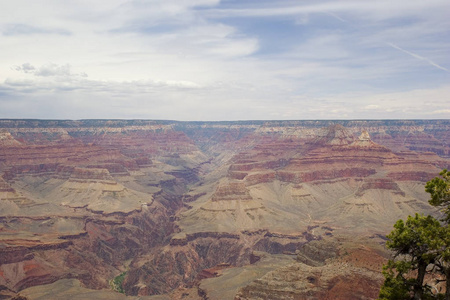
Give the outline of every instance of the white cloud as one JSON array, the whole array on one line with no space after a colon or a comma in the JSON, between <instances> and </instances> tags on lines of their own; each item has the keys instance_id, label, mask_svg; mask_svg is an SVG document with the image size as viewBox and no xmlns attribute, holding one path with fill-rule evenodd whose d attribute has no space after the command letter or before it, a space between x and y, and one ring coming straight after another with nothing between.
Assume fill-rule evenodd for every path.
<instances>
[{"instance_id":1,"label":"white cloud","mask_svg":"<svg viewBox=\"0 0 450 300\"><path fill-rule=\"evenodd\" d=\"M37 27L25 24L6 24L3 29L2 31L3 35L7 36L24 35L31 35L46 34L67 35L71 35L71 32L67 30L58 28L47 28Z\"/></svg>"},{"instance_id":2,"label":"white cloud","mask_svg":"<svg viewBox=\"0 0 450 300\"><path fill-rule=\"evenodd\" d=\"M267 2L257 7L243 7L232 9L219 9L208 11L210 17L220 18L227 17L262 17L285 16L295 16L303 14L324 13L328 14L331 13L336 15L340 13L351 14L353 18L359 18L368 20L384 20L398 17L426 15L430 13L444 17L446 12L450 6L446 0L437 0L423 1L417 0L405 2L406 1L392 1L386 0L372 1L350 0L345 0L341 1L326 1L306 2L306 4L299 4L296 2L276 1ZM344 17L339 17L341 21L347 19Z\"/></svg>"},{"instance_id":3,"label":"white cloud","mask_svg":"<svg viewBox=\"0 0 450 300\"><path fill-rule=\"evenodd\" d=\"M450 109L442 109L440 110L436 110L431 112L431 114L443 114L450 115Z\"/></svg>"},{"instance_id":4,"label":"white cloud","mask_svg":"<svg viewBox=\"0 0 450 300\"><path fill-rule=\"evenodd\" d=\"M21 71L25 73L35 72L33 71L35 71L35 67L29 63L25 63L20 66L16 66L13 68L17 71Z\"/></svg>"},{"instance_id":5,"label":"white cloud","mask_svg":"<svg viewBox=\"0 0 450 300\"><path fill-rule=\"evenodd\" d=\"M52 63L48 63L38 68L35 67L29 63L25 63L20 66L13 67L14 70L26 73L44 77L53 76L76 76L87 77L87 74L83 72L79 74L77 73L73 73L71 69L72 69L71 65L67 64L63 65L60 65Z\"/></svg>"},{"instance_id":6,"label":"white cloud","mask_svg":"<svg viewBox=\"0 0 450 300\"><path fill-rule=\"evenodd\" d=\"M184 119L231 119L381 117L407 115L411 117L446 116L445 101L449 99L441 87L448 81L448 53L450 46L444 37L448 35L448 19L449 5L447 0L415 1L363 1L357 0L303 2L293 1L260 1L257 5L250 1L224 2L217 0L168 1L164 0L46 1L17 0L0 3L0 32L2 36L0 67L0 118L17 116L65 118L104 117L135 117ZM277 44L276 51L265 53L266 47L277 43L277 35L285 37L286 43ZM432 95L441 106L424 106L422 101ZM276 26L285 26L292 31L284 31ZM265 29L275 31L266 36ZM415 101L405 99L411 96Z\"/></svg>"}]
</instances>

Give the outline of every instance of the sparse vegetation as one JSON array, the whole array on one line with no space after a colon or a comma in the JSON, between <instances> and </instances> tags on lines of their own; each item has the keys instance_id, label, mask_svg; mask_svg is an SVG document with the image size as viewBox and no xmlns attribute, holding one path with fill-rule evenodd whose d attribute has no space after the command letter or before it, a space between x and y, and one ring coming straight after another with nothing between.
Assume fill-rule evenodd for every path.
<instances>
[{"instance_id":1,"label":"sparse vegetation","mask_svg":"<svg viewBox=\"0 0 450 300\"><path fill-rule=\"evenodd\" d=\"M434 206L440 207L443 213L443 218L439 220L431 216L425 216L417 214L413 217L409 216L406 221L398 220L394 226L394 230L388 235L387 247L394 252L393 258L383 268L383 273L385 277L385 281L380 290L379 299L384 300L403 300L413 299L417 300L438 299L450 300L450 191L450 172L444 169L440 174L442 178L437 177L429 181L426 186L426 190L431 196L429 203ZM445 288L438 285L445 281ZM445 294L441 291L445 290Z\"/></svg>"},{"instance_id":2,"label":"sparse vegetation","mask_svg":"<svg viewBox=\"0 0 450 300\"><path fill-rule=\"evenodd\" d=\"M127 272L124 272L122 273L110 281L110 285L113 290L124 294L125 292L122 285L125 278Z\"/></svg>"}]
</instances>

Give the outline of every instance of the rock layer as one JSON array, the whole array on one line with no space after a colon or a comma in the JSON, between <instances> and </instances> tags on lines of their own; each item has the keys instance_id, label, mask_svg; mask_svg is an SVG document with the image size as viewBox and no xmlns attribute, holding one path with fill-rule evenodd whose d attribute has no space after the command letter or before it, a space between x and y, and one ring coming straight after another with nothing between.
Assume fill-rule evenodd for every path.
<instances>
[{"instance_id":1,"label":"rock layer","mask_svg":"<svg viewBox=\"0 0 450 300\"><path fill-rule=\"evenodd\" d=\"M234 289L225 291L223 295L237 294L237 299L292 299L313 295L314 299L330 298L334 295L348 299L374 299L379 282L381 258L371 262L367 257L379 257L373 250L351 247L348 255L331 247L318 246L323 239L345 234L347 240L362 236L385 234L396 220L414 212L433 213L423 189L424 183L449 165L450 122L446 120L420 121L315 121L184 122L132 120L49 121L39 120L0 120L0 293L11 295L26 288L72 278L71 285L97 289L109 287L109 280L126 271L123 288L130 295L170 294L173 299L182 298L185 292L201 298L218 297L213 288L223 275L254 270L254 283L247 282L244 275L228 281ZM282 258L269 267L263 263L268 256ZM352 294L352 282L361 287Z\"/></svg>"}]
</instances>

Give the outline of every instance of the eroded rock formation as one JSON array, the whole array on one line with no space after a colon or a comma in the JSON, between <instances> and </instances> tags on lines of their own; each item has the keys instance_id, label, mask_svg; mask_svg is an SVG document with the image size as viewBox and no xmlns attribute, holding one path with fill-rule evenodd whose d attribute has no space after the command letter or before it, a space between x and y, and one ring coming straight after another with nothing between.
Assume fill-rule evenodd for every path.
<instances>
[{"instance_id":1,"label":"eroded rock formation","mask_svg":"<svg viewBox=\"0 0 450 300\"><path fill-rule=\"evenodd\" d=\"M424 190L424 183L449 165L449 121L299 121L190 123L163 121L91 120L76 121L0 120L0 294L12 296L22 291L33 300L33 293L26 288L54 283L56 287L70 285L69 290L89 293L85 290L110 288L110 280L126 271L122 287L127 295L167 294L168 299L181 299L187 295L195 299L282 299L342 297L346 299L375 299L380 281L380 267L384 259L376 241L366 247L348 246L342 241L384 235L396 220L415 212L433 213ZM222 279L227 289L217 294ZM335 238L331 243L323 242Z\"/></svg>"}]
</instances>

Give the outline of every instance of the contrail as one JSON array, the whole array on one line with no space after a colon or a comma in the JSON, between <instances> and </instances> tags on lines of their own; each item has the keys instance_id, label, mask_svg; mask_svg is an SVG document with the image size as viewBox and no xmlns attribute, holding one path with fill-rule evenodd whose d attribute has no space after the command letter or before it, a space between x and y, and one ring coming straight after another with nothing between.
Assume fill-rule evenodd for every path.
<instances>
[{"instance_id":1,"label":"contrail","mask_svg":"<svg viewBox=\"0 0 450 300\"><path fill-rule=\"evenodd\" d=\"M349 23L348 21L342 18L336 14L331 12L324 11L324 13L335 18L344 23Z\"/></svg>"},{"instance_id":2,"label":"contrail","mask_svg":"<svg viewBox=\"0 0 450 300\"><path fill-rule=\"evenodd\" d=\"M390 46L407 54L413 57L427 62L431 65L439 69L443 70L447 72L450 72L450 70L444 67L437 64L431 60L425 57L423 57L419 55L406 50L392 43L386 43Z\"/></svg>"}]
</instances>

